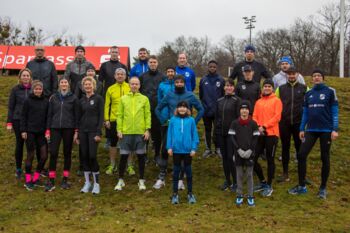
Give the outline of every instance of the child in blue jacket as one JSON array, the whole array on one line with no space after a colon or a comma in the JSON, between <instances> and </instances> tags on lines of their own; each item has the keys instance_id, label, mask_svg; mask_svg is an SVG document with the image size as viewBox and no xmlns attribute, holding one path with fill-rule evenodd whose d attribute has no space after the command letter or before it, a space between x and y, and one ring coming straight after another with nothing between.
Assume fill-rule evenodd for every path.
<instances>
[{"instance_id":1,"label":"child in blue jacket","mask_svg":"<svg viewBox=\"0 0 350 233\"><path fill-rule=\"evenodd\" d=\"M195 156L197 148L198 148L199 140L196 124L194 119L191 115L188 105L186 101L180 101L177 105L176 111L174 116L170 120L168 128L167 141L167 147L169 156L173 156L173 195L171 200L172 204L179 204L178 189L178 185L179 177L181 169L181 164L184 163L184 168L186 176L188 189L188 202L193 205L196 201L195 197L192 193L192 166L191 168L192 157Z\"/></svg>"}]
</instances>

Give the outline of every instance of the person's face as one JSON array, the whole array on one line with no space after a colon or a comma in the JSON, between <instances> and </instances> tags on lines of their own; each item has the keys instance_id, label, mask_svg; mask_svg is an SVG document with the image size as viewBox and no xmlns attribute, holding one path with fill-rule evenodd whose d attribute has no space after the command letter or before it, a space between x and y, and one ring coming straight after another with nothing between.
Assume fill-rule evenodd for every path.
<instances>
[{"instance_id":1,"label":"person's face","mask_svg":"<svg viewBox=\"0 0 350 233\"><path fill-rule=\"evenodd\" d=\"M63 80L60 80L59 84L60 90L65 91L67 91L69 87L69 84L67 80L65 79L61 79Z\"/></svg>"},{"instance_id":2,"label":"person's face","mask_svg":"<svg viewBox=\"0 0 350 233\"><path fill-rule=\"evenodd\" d=\"M23 84L29 84L31 79L30 73L27 71L23 71L20 77L20 82Z\"/></svg>"},{"instance_id":3,"label":"person's face","mask_svg":"<svg viewBox=\"0 0 350 233\"><path fill-rule=\"evenodd\" d=\"M208 65L208 69L209 73L213 74L216 73L217 69L217 65L215 63L211 63Z\"/></svg>"},{"instance_id":4,"label":"person's face","mask_svg":"<svg viewBox=\"0 0 350 233\"><path fill-rule=\"evenodd\" d=\"M37 84L33 90L34 95L38 97L40 97L42 95L43 91L43 90L42 86L38 85Z\"/></svg>"},{"instance_id":5,"label":"person's face","mask_svg":"<svg viewBox=\"0 0 350 233\"><path fill-rule=\"evenodd\" d=\"M287 73L288 81L293 82L297 81L296 80L297 74L296 72L289 72Z\"/></svg>"},{"instance_id":6,"label":"person's face","mask_svg":"<svg viewBox=\"0 0 350 233\"><path fill-rule=\"evenodd\" d=\"M93 91L93 86L92 82L87 80L86 82L85 80L83 87L86 93L92 93Z\"/></svg>"},{"instance_id":7,"label":"person's face","mask_svg":"<svg viewBox=\"0 0 350 233\"><path fill-rule=\"evenodd\" d=\"M233 85L229 83L225 83L224 89L225 93L225 95L233 95L234 91L234 87Z\"/></svg>"},{"instance_id":8,"label":"person's face","mask_svg":"<svg viewBox=\"0 0 350 233\"><path fill-rule=\"evenodd\" d=\"M110 49L110 57L111 55L110 59L115 61L116 60L120 59L119 58L119 49L115 48L111 48L113 49Z\"/></svg>"},{"instance_id":9,"label":"person's face","mask_svg":"<svg viewBox=\"0 0 350 233\"><path fill-rule=\"evenodd\" d=\"M133 93L135 93L139 91L140 87L140 83L139 79L135 78L132 78L129 82L130 88Z\"/></svg>"},{"instance_id":10,"label":"person's face","mask_svg":"<svg viewBox=\"0 0 350 233\"><path fill-rule=\"evenodd\" d=\"M94 77L96 74L95 70L91 69L87 70L87 71L86 75L90 77Z\"/></svg>"},{"instance_id":11,"label":"person's face","mask_svg":"<svg viewBox=\"0 0 350 233\"><path fill-rule=\"evenodd\" d=\"M181 115L185 115L186 114L188 109L186 107L182 106L181 106L177 108L179 114Z\"/></svg>"},{"instance_id":12,"label":"person's face","mask_svg":"<svg viewBox=\"0 0 350 233\"><path fill-rule=\"evenodd\" d=\"M146 60L147 60L148 56L148 52L146 51L139 51L138 54L139 60L143 61Z\"/></svg>"},{"instance_id":13,"label":"person's face","mask_svg":"<svg viewBox=\"0 0 350 233\"><path fill-rule=\"evenodd\" d=\"M177 63L178 61L178 66L182 67L186 66L187 62L187 59L185 54L179 54L178 59Z\"/></svg>"},{"instance_id":14,"label":"person's face","mask_svg":"<svg viewBox=\"0 0 350 233\"><path fill-rule=\"evenodd\" d=\"M126 78L126 75L121 71L117 71L119 72L115 73L115 76L116 82L120 84L124 82Z\"/></svg>"},{"instance_id":15,"label":"person's face","mask_svg":"<svg viewBox=\"0 0 350 233\"><path fill-rule=\"evenodd\" d=\"M166 74L168 78L169 79L173 79L175 75L175 71L172 69L168 69L166 72Z\"/></svg>"},{"instance_id":16,"label":"person's face","mask_svg":"<svg viewBox=\"0 0 350 233\"><path fill-rule=\"evenodd\" d=\"M85 52L83 50L79 49L78 49L75 54L75 55L77 59L81 59L85 57Z\"/></svg>"},{"instance_id":17,"label":"person's face","mask_svg":"<svg viewBox=\"0 0 350 233\"><path fill-rule=\"evenodd\" d=\"M245 80L250 81L253 79L254 72L252 71L247 71L243 72L243 73Z\"/></svg>"},{"instance_id":18,"label":"person's face","mask_svg":"<svg viewBox=\"0 0 350 233\"><path fill-rule=\"evenodd\" d=\"M273 92L273 88L272 85L269 84L265 84L263 87L263 94L268 95L272 93Z\"/></svg>"},{"instance_id":19,"label":"person's face","mask_svg":"<svg viewBox=\"0 0 350 233\"><path fill-rule=\"evenodd\" d=\"M240 114L242 118L247 118L249 115L249 109L247 108L241 108L240 110Z\"/></svg>"},{"instance_id":20,"label":"person's face","mask_svg":"<svg viewBox=\"0 0 350 233\"><path fill-rule=\"evenodd\" d=\"M249 51L245 52L245 56L246 60L250 61L254 60L255 56L255 53L251 50L247 50Z\"/></svg>"},{"instance_id":21,"label":"person's face","mask_svg":"<svg viewBox=\"0 0 350 233\"><path fill-rule=\"evenodd\" d=\"M174 82L175 86L176 87L180 88L185 86L185 84L183 80L179 79L178 79Z\"/></svg>"},{"instance_id":22,"label":"person's face","mask_svg":"<svg viewBox=\"0 0 350 233\"><path fill-rule=\"evenodd\" d=\"M290 68L290 64L287 62L281 62L280 66L281 70L285 72Z\"/></svg>"},{"instance_id":23,"label":"person's face","mask_svg":"<svg viewBox=\"0 0 350 233\"><path fill-rule=\"evenodd\" d=\"M43 46L36 46L35 49L35 56L39 58L45 57L44 56L45 51Z\"/></svg>"},{"instance_id":24,"label":"person's face","mask_svg":"<svg viewBox=\"0 0 350 233\"><path fill-rule=\"evenodd\" d=\"M150 69L150 70L154 71L157 70L158 66L158 61L155 59L151 58L150 60L149 58L148 65Z\"/></svg>"},{"instance_id":25,"label":"person's face","mask_svg":"<svg viewBox=\"0 0 350 233\"><path fill-rule=\"evenodd\" d=\"M323 78L321 74L319 73L314 73L312 76L312 80L314 84L318 84L323 83Z\"/></svg>"}]
</instances>

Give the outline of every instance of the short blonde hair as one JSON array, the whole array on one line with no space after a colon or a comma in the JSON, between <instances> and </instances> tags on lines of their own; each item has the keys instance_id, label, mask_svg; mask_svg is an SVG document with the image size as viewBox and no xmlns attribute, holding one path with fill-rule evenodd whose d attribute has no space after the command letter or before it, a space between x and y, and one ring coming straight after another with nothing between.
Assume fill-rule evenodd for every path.
<instances>
[{"instance_id":1,"label":"short blonde hair","mask_svg":"<svg viewBox=\"0 0 350 233\"><path fill-rule=\"evenodd\" d=\"M86 81L90 81L92 84L94 92L96 89L96 82L94 78L87 76L86 77L82 79L81 86L82 84L82 89L84 89L84 84Z\"/></svg>"}]
</instances>

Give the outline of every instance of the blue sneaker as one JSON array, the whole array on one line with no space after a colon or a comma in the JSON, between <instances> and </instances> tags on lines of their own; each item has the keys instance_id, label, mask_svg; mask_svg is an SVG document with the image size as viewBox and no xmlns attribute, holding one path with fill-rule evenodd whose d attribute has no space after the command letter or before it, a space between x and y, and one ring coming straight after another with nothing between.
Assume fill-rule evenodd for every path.
<instances>
[{"instance_id":1,"label":"blue sneaker","mask_svg":"<svg viewBox=\"0 0 350 233\"><path fill-rule=\"evenodd\" d=\"M34 187L33 183L31 182L26 182L24 185L25 188L29 191L33 191Z\"/></svg>"},{"instance_id":2,"label":"blue sneaker","mask_svg":"<svg viewBox=\"0 0 350 233\"><path fill-rule=\"evenodd\" d=\"M225 191L229 189L230 188L230 184L226 181L224 181L224 182L219 188L223 191Z\"/></svg>"},{"instance_id":3,"label":"blue sneaker","mask_svg":"<svg viewBox=\"0 0 350 233\"><path fill-rule=\"evenodd\" d=\"M307 189L306 186L304 186L296 185L296 186L288 190L288 193L294 195L303 194L307 193Z\"/></svg>"},{"instance_id":4,"label":"blue sneaker","mask_svg":"<svg viewBox=\"0 0 350 233\"><path fill-rule=\"evenodd\" d=\"M236 202L235 202L238 207L242 205L244 200L243 195L238 195L236 198Z\"/></svg>"},{"instance_id":5,"label":"blue sneaker","mask_svg":"<svg viewBox=\"0 0 350 233\"><path fill-rule=\"evenodd\" d=\"M188 194L188 203L191 204L195 204L196 202L195 196L192 194Z\"/></svg>"},{"instance_id":6,"label":"blue sneaker","mask_svg":"<svg viewBox=\"0 0 350 233\"><path fill-rule=\"evenodd\" d=\"M254 192L258 192L262 191L266 189L268 185L265 183L260 183L260 184L254 187Z\"/></svg>"},{"instance_id":7,"label":"blue sneaker","mask_svg":"<svg viewBox=\"0 0 350 233\"><path fill-rule=\"evenodd\" d=\"M253 196L248 196L247 199L247 203L249 207L255 207L255 200Z\"/></svg>"},{"instance_id":8,"label":"blue sneaker","mask_svg":"<svg viewBox=\"0 0 350 233\"><path fill-rule=\"evenodd\" d=\"M230 187L230 191L232 192L236 192L237 188L237 184L232 184Z\"/></svg>"},{"instance_id":9,"label":"blue sneaker","mask_svg":"<svg viewBox=\"0 0 350 233\"><path fill-rule=\"evenodd\" d=\"M15 175L17 180L20 180L22 176L22 172L23 173L21 168L17 169L16 168L16 172Z\"/></svg>"},{"instance_id":10,"label":"blue sneaker","mask_svg":"<svg viewBox=\"0 0 350 233\"><path fill-rule=\"evenodd\" d=\"M326 189L324 188L320 188L318 193L318 197L322 199L326 199L327 193Z\"/></svg>"},{"instance_id":11,"label":"blue sneaker","mask_svg":"<svg viewBox=\"0 0 350 233\"><path fill-rule=\"evenodd\" d=\"M174 204L179 204L179 198L178 194L173 194L172 198L171 199L171 203Z\"/></svg>"},{"instance_id":12,"label":"blue sneaker","mask_svg":"<svg viewBox=\"0 0 350 233\"><path fill-rule=\"evenodd\" d=\"M265 189L263 190L261 194L262 194L263 197L268 197L272 195L273 191L272 187L270 185L266 185Z\"/></svg>"}]
</instances>

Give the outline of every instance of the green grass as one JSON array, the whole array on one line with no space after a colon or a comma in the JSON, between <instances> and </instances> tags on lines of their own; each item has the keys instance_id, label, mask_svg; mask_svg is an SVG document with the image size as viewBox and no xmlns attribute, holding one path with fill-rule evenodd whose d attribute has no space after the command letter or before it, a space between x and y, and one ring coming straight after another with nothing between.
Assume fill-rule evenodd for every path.
<instances>
[{"instance_id":1,"label":"green grass","mask_svg":"<svg viewBox=\"0 0 350 233\"><path fill-rule=\"evenodd\" d=\"M350 125L350 79L327 78L327 84L337 89L340 105L340 138L332 144L331 165L331 172L328 184L329 195L327 200L319 200L316 195L320 181L320 157L317 143L308 160L308 176L315 184L308 187L308 194L301 196L289 196L286 191L297 182L296 165L293 161L290 165L291 182L287 184L275 184L273 196L267 199L256 195L256 208L249 208L245 206L238 208L233 205L234 194L218 190L217 186L223 182L223 172L221 166L221 161L217 158L202 159L198 156L193 160L194 180L194 191L199 203L190 206L185 202L186 193L180 193L181 205L171 206L169 199L171 192L171 181L168 174L165 189L156 191L151 188L159 171L153 165L146 168L146 183L148 188L146 192L139 192L137 188L137 177L126 177L126 188L121 192L112 191L117 178L102 174L101 179L102 194L95 197L90 194L79 194L84 180L74 175L77 168L77 146L74 147L72 173L72 189L67 191L58 189L51 193L45 193L42 188L29 193L24 188L22 182L18 183L14 176L14 136L6 132L5 126L0 128L0 232L161 232L345 232L350 232L350 207L349 203L350 183L350 161L349 157ZM5 123L7 112L7 102L10 89L18 80L14 77L0 77L0 120ZM98 156L102 171L108 163L108 156L101 143ZM277 168L276 175L281 174L281 163L276 160ZM58 163L59 175L62 170L62 156ZM201 122L199 134L203 135L203 127ZM203 153L203 139L199 153Z\"/></svg>"}]
</instances>

